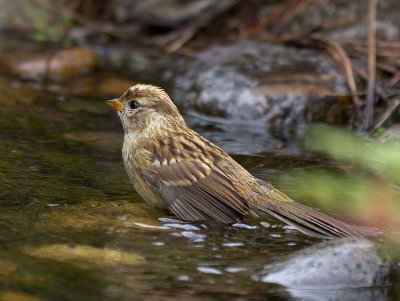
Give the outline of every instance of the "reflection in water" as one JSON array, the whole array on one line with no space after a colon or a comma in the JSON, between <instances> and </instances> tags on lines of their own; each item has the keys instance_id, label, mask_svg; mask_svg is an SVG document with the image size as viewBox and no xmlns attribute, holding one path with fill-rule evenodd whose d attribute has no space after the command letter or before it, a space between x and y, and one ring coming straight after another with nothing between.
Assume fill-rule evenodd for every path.
<instances>
[{"instance_id":1,"label":"reflection in water","mask_svg":"<svg viewBox=\"0 0 400 301\"><path fill-rule=\"evenodd\" d=\"M264 123L260 122L252 124L246 121L240 121L226 120L222 118L206 116L192 112L189 113L187 121L188 125L200 132L203 136L212 141L229 153L234 154L247 155L251 155L264 152L264 151L274 149L279 150L283 145L282 137L280 138L274 137L267 129ZM293 144L286 145L286 151L290 151L294 152L298 151L297 147Z\"/></svg>"},{"instance_id":2,"label":"reflection in water","mask_svg":"<svg viewBox=\"0 0 400 301\"><path fill-rule=\"evenodd\" d=\"M387 300L388 288L386 287L382 287L384 288L357 289L328 290L304 290L288 289L289 294L290 293L294 300L321 301L382 301Z\"/></svg>"}]
</instances>

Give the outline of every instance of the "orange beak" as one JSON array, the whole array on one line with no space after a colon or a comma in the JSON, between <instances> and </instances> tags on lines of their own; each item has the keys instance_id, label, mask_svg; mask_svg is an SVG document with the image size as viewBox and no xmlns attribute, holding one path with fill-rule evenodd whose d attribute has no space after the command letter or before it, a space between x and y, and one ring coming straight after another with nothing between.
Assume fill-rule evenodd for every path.
<instances>
[{"instance_id":1,"label":"orange beak","mask_svg":"<svg viewBox=\"0 0 400 301\"><path fill-rule=\"evenodd\" d=\"M107 102L105 103L114 109L118 111L122 112L123 110L122 102L118 99L115 99L111 100L105 101Z\"/></svg>"}]
</instances>

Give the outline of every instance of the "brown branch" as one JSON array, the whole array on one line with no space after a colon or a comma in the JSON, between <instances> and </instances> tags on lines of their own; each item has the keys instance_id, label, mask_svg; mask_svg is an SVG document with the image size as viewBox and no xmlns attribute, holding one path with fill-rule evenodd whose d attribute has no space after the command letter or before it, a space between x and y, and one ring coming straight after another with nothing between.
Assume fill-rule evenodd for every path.
<instances>
[{"instance_id":1,"label":"brown branch","mask_svg":"<svg viewBox=\"0 0 400 301\"><path fill-rule=\"evenodd\" d=\"M321 37L315 37L314 35L311 39L321 43L325 49L337 63L341 66L344 71L347 81L348 86L351 92L357 114L361 105L361 101L358 95L355 78L353 71L353 66L351 61L348 55L340 43L334 40Z\"/></svg>"},{"instance_id":2,"label":"brown branch","mask_svg":"<svg viewBox=\"0 0 400 301\"><path fill-rule=\"evenodd\" d=\"M399 106L400 104L400 99L398 98L397 98L392 102L391 102L385 111L381 116L376 122L369 132L370 134L372 133L382 125L395 111Z\"/></svg>"},{"instance_id":3,"label":"brown branch","mask_svg":"<svg viewBox=\"0 0 400 301\"><path fill-rule=\"evenodd\" d=\"M388 101L388 98L385 92L385 89L381 87L382 86L377 83L374 86L374 90L383 100ZM363 69L355 65L353 68L358 75L366 81L368 80L368 74L365 69ZM364 95L367 95L367 92L365 92Z\"/></svg>"},{"instance_id":4,"label":"brown branch","mask_svg":"<svg viewBox=\"0 0 400 301\"><path fill-rule=\"evenodd\" d=\"M399 72L395 74L389 81L385 86L384 89L387 90L392 89L396 84L400 82L400 72Z\"/></svg>"},{"instance_id":5,"label":"brown branch","mask_svg":"<svg viewBox=\"0 0 400 301\"><path fill-rule=\"evenodd\" d=\"M373 123L374 111L374 92L376 73L376 16L377 0L370 0L368 14L368 72L367 91L366 104L364 124L364 128L367 129L371 127Z\"/></svg>"},{"instance_id":6,"label":"brown branch","mask_svg":"<svg viewBox=\"0 0 400 301\"><path fill-rule=\"evenodd\" d=\"M354 23L356 21L356 17L353 13L352 15L346 16L340 19L336 19L325 21L325 22L321 24L320 28L317 29L320 31L325 31L329 30Z\"/></svg>"},{"instance_id":7,"label":"brown branch","mask_svg":"<svg viewBox=\"0 0 400 301\"><path fill-rule=\"evenodd\" d=\"M240 35L241 38L248 38L253 36L257 33L264 31L264 34L269 31L272 25L277 23L277 20L281 19L282 17L285 13L287 9L286 8L286 3L281 3L278 7L275 12L270 15L264 20L258 23L258 21L255 21L250 27L246 29L242 29L242 31ZM258 27L255 31L254 27Z\"/></svg>"},{"instance_id":8,"label":"brown branch","mask_svg":"<svg viewBox=\"0 0 400 301\"><path fill-rule=\"evenodd\" d=\"M310 10L318 4L319 4L319 0L287 0L283 5L284 13L278 21L276 26L274 26L272 32L275 36L279 36L296 17L302 14L305 10Z\"/></svg>"}]
</instances>

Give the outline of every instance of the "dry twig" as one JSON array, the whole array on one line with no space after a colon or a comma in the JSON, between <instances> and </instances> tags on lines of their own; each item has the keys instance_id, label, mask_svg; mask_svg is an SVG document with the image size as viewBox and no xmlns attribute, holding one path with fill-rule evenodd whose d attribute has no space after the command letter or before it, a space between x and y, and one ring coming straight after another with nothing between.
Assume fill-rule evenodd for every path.
<instances>
[{"instance_id":1,"label":"dry twig","mask_svg":"<svg viewBox=\"0 0 400 301\"><path fill-rule=\"evenodd\" d=\"M396 98L396 99L392 101L384 112L376 122L369 132L370 134L372 133L381 126L385 121L389 119L389 118L395 111L399 106L400 104L400 99L398 98Z\"/></svg>"},{"instance_id":2,"label":"dry twig","mask_svg":"<svg viewBox=\"0 0 400 301\"><path fill-rule=\"evenodd\" d=\"M389 81L385 86L384 89L387 90L391 89L400 82L400 72L399 72L395 74Z\"/></svg>"},{"instance_id":3,"label":"dry twig","mask_svg":"<svg viewBox=\"0 0 400 301\"><path fill-rule=\"evenodd\" d=\"M284 14L278 19L277 25L275 25L272 31L275 36L279 36L284 30L295 18L311 8L316 5L320 1L308 0L299 1L295 0L288 0L282 5Z\"/></svg>"},{"instance_id":4,"label":"dry twig","mask_svg":"<svg viewBox=\"0 0 400 301\"><path fill-rule=\"evenodd\" d=\"M310 39L320 43L323 47L331 56L342 68L346 76L348 86L349 86L352 96L354 105L357 113L361 105L361 101L358 96L357 89L352 63L349 57L341 44L335 40L321 37L314 36Z\"/></svg>"},{"instance_id":5,"label":"dry twig","mask_svg":"<svg viewBox=\"0 0 400 301\"><path fill-rule=\"evenodd\" d=\"M374 107L374 92L376 72L376 14L377 0L370 0L369 6L368 17L368 71L367 92L366 103L364 124L364 128L367 129L371 127L373 123Z\"/></svg>"}]
</instances>

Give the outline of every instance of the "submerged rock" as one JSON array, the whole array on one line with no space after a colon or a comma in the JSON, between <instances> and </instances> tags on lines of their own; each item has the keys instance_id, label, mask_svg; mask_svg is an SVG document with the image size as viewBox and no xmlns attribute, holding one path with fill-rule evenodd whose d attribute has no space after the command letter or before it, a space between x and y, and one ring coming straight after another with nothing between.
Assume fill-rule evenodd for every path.
<instances>
[{"instance_id":1,"label":"submerged rock","mask_svg":"<svg viewBox=\"0 0 400 301\"><path fill-rule=\"evenodd\" d=\"M344 238L322 243L300 251L290 256L281 262L264 267L264 270L254 277L258 281L273 283L277 283L294 289L309 290L338 290L352 288L358 288L373 287L387 285L388 281L390 266L389 260L380 255L377 246L372 242L366 239Z\"/></svg>"},{"instance_id":2,"label":"submerged rock","mask_svg":"<svg viewBox=\"0 0 400 301\"><path fill-rule=\"evenodd\" d=\"M223 116L229 118L264 123L275 129L293 127L312 121L321 121L334 122L343 118L343 100L330 95L347 92L345 81L328 57L320 52L308 49L300 49L268 44L262 41L248 40L229 46L213 47L203 52L191 63L185 62L184 70L176 78L175 100L186 106L207 114Z\"/></svg>"},{"instance_id":3,"label":"submerged rock","mask_svg":"<svg viewBox=\"0 0 400 301\"><path fill-rule=\"evenodd\" d=\"M95 266L100 266L107 267L120 264L133 265L139 264L145 262L144 257L138 254L114 249L100 248L84 245L52 244L54 245L27 246L22 249L22 251L30 256L43 259L50 259L62 262L66 262L77 265L81 267L88 266L88 267Z\"/></svg>"}]
</instances>

